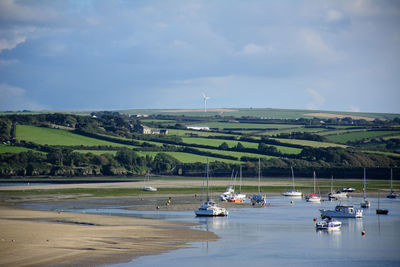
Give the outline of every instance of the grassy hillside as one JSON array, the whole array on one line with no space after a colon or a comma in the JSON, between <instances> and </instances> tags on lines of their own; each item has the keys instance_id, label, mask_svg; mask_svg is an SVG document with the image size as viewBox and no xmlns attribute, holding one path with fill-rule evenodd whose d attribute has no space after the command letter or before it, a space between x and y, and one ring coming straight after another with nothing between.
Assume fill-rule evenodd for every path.
<instances>
[{"instance_id":1,"label":"grassy hillside","mask_svg":"<svg viewBox=\"0 0 400 267\"><path fill-rule=\"evenodd\" d=\"M88 146L106 146L121 147L134 148L134 146L125 145L106 141L79 135L65 130L47 128L28 125L17 125L16 136L16 140L23 140L33 142L39 144L44 145L77 146L81 145Z\"/></svg>"}]
</instances>

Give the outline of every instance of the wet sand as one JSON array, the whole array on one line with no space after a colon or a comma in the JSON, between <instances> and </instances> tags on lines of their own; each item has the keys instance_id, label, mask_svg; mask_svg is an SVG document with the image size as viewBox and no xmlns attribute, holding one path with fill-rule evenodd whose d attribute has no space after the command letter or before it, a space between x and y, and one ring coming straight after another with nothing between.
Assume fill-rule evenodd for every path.
<instances>
[{"instance_id":1,"label":"wet sand","mask_svg":"<svg viewBox=\"0 0 400 267\"><path fill-rule=\"evenodd\" d=\"M190 229L191 224L179 223L128 217L59 212L33 211L10 206L0 205L0 266L91 266L109 263L126 262L140 256L158 254L187 246L188 242L217 240L218 236L210 232Z\"/></svg>"}]
</instances>

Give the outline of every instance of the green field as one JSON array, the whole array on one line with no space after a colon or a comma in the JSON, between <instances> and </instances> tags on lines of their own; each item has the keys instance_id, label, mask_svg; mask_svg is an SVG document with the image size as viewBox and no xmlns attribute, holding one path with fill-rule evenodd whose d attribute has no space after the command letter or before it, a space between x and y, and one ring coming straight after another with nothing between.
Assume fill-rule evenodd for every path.
<instances>
[{"instance_id":1,"label":"green field","mask_svg":"<svg viewBox=\"0 0 400 267\"><path fill-rule=\"evenodd\" d=\"M215 133L217 132L207 131L200 131L188 130L172 129L168 129L168 135L171 135L182 136L182 137L191 135L191 134L200 136L204 137L211 136L232 136L231 134Z\"/></svg>"},{"instance_id":2,"label":"green field","mask_svg":"<svg viewBox=\"0 0 400 267\"><path fill-rule=\"evenodd\" d=\"M44 152L39 151L23 147L8 145L0 144L0 153L17 153L30 151L44 153Z\"/></svg>"},{"instance_id":3,"label":"green field","mask_svg":"<svg viewBox=\"0 0 400 267\"><path fill-rule=\"evenodd\" d=\"M240 161L225 159L213 157L199 155L181 152L161 152L166 154L170 155L178 160L183 163L193 163L197 162L206 163L207 159L211 162L219 161L222 162L234 164L240 164ZM155 156L160 152L149 152L145 151L143 152L137 152L138 154L142 156L149 155L154 157Z\"/></svg>"},{"instance_id":4,"label":"green field","mask_svg":"<svg viewBox=\"0 0 400 267\"><path fill-rule=\"evenodd\" d=\"M266 129L280 129L295 128L299 128L303 126L301 125L280 124L262 124L242 123L236 123L216 122L205 122L200 124L212 128L217 128L221 130L224 129L261 129L259 130ZM195 125L199 125L197 124L192 124Z\"/></svg>"},{"instance_id":5,"label":"green field","mask_svg":"<svg viewBox=\"0 0 400 267\"><path fill-rule=\"evenodd\" d=\"M233 156L238 158L239 159L244 156L248 157L257 158L266 158L264 159L276 158L276 157L265 155L256 154L250 153L241 152L229 151L218 150L201 148L195 148L201 151L204 151L222 155Z\"/></svg>"},{"instance_id":6,"label":"green field","mask_svg":"<svg viewBox=\"0 0 400 267\"><path fill-rule=\"evenodd\" d=\"M326 136L327 139L332 142L337 143L345 143L349 141L359 141L366 138L373 138L390 135L396 135L400 133L400 131L366 131L362 132L356 132L337 135Z\"/></svg>"},{"instance_id":7,"label":"green field","mask_svg":"<svg viewBox=\"0 0 400 267\"><path fill-rule=\"evenodd\" d=\"M111 150L74 150L74 152L86 154L89 153L96 155L107 154L117 155L115 154L119 151Z\"/></svg>"},{"instance_id":8,"label":"green field","mask_svg":"<svg viewBox=\"0 0 400 267\"><path fill-rule=\"evenodd\" d=\"M49 145L72 146L77 146L81 145L86 146L106 146L123 147L134 148L134 146L125 145L106 141L79 135L65 130L56 129L40 127L25 125L17 125L16 136L17 140L23 140L33 142L42 145Z\"/></svg>"},{"instance_id":9,"label":"green field","mask_svg":"<svg viewBox=\"0 0 400 267\"><path fill-rule=\"evenodd\" d=\"M285 109L263 108L231 108L229 111L227 110L222 113L220 112L203 112L202 108L196 112L192 112L175 110L165 109L137 109L121 110L118 112L125 114L140 114L153 115L157 114L166 115L172 115L179 116L183 115L188 116L207 117L212 116L230 116L238 118L245 116L248 116L260 118L261 117L267 119L287 119L310 118L316 117L315 113L324 113L341 115L360 116L382 119L393 119L399 116L398 114L388 113L368 113L350 112L328 111L312 110L314 111L306 110ZM306 114L314 114L312 115L304 115Z\"/></svg>"},{"instance_id":10,"label":"green field","mask_svg":"<svg viewBox=\"0 0 400 267\"><path fill-rule=\"evenodd\" d=\"M258 143L247 142L243 141L227 140L214 139L200 138L191 138L187 137L189 138L182 138L185 143L192 144L206 145L215 147L219 147L222 143L226 142L227 143L229 147L234 147L240 142L244 147L249 148L253 148L257 149L258 147ZM290 154L297 154L301 153L301 149L297 148L288 147L282 146L278 146L274 145L280 152Z\"/></svg>"},{"instance_id":11,"label":"green field","mask_svg":"<svg viewBox=\"0 0 400 267\"><path fill-rule=\"evenodd\" d=\"M330 143L324 142L311 141L307 140L291 139L277 138L271 138L278 141L282 143L293 144L304 146L314 147L316 148L335 147L341 147L346 148L347 146L339 144Z\"/></svg>"}]
</instances>

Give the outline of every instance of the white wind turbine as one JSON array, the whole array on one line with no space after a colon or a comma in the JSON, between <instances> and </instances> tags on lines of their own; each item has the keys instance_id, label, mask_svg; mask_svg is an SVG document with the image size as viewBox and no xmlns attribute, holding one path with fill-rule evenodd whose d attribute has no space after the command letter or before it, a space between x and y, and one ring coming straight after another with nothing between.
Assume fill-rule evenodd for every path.
<instances>
[{"instance_id":1,"label":"white wind turbine","mask_svg":"<svg viewBox=\"0 0 400 267\"><path fill-rule=\"evenodd\" d=\"M201 93L203 94L204 104L204 112L207 112L207 108L206 103L207 105L207 100L211 98L207 96L206 97L205 93Z\"/></svg>"}]
</instances>

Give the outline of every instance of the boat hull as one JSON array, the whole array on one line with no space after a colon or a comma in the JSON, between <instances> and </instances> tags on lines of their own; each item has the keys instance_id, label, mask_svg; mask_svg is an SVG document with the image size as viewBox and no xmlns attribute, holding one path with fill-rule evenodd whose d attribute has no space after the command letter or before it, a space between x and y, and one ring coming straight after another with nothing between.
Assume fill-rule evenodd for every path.
<instances>
[{"instance_id":1,"label":"boat hull","mask_svg":"<svg viewBox=\"0 0 400 267\"><path fill-rule=\"evenodd\" d=\"M283 196L292 197L302 197L302 193L300 192L293 191L290 191L282 193Z\"/></svg>"},{"instance_id":2,"label":"boat hull","mask_svg":"<svg viewBox=\"0 0 400 267\"><path fill-rule=\"evenodd\" d=\"M334 211L330 210L326 210L322 209L323 210L320 210L322 218L323 217L328 217L345 218L360 218L362 217L362 213L347 213Z\"/></svg>"}]
</instances>

